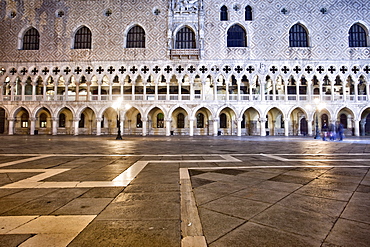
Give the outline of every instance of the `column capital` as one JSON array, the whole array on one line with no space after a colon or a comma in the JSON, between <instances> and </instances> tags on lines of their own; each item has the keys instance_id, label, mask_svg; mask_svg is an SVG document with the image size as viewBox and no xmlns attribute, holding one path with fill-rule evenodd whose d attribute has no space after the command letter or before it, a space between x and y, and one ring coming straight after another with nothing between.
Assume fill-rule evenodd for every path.
<instances>
[{"instance_id":1,"label":"column capital","mask_svg":"<svg viewBox=\"0 0 370 247\"><path fill-rule=\"evenodd\" d=\"M267 118L259 118L258 120L261 122L266 122L267 120Z\"/></svg>"}]
</instances>

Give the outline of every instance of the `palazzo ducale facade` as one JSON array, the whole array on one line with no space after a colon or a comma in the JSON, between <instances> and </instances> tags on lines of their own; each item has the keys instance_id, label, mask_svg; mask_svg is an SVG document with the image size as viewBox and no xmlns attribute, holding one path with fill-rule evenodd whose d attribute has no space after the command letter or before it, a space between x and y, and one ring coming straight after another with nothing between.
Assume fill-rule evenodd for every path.
<instances>
[{"instance_id":1,"label":"palazzo ducale facade","mask_svg":"<svg viewBox=\"0 0 370 247\"><path fill-rule=\"evenodd\" d=\"M370 45L369 40L370 6L367 0L353 2L322 0L262 0L231 1L227 0L126 0L110 1L82 0L28 0L18 1L6 0L0 2L0 41L0 134L97 135L116 134L118 125L124 135L261 135L312 135L316 130L316 120L319 130L324 124L343 123L346 135L364 136L370 134Z\"/></svg>"}]
</instances>

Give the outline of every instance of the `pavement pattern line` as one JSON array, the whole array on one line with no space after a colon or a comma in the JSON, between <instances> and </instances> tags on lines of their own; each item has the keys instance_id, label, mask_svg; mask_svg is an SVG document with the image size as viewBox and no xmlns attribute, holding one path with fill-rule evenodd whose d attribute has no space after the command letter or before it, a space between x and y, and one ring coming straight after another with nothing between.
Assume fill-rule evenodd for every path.
<instances>
[{"instance_id":1,"label":"pavement pattern line","mask_svg":"<svg viewBox=\"0 0 370 247\"><path fill-rule=\"evenodd\" d=\"M0 226L1 224L0 234L29 234L32 236L18 246L20 247L37 246L44 246L63 247L68 245L97 215L67 215L53 216L49 215L43 216L35 215L37 216L0 216Z\"/></svg>"}]
</instances>

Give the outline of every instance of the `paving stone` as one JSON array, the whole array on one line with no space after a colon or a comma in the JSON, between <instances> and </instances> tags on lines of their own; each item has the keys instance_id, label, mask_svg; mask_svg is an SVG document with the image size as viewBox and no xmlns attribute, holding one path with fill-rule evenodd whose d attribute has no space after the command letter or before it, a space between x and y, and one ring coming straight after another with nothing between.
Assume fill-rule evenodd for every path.
<instances>
[{"instance_id":1,"label":"paving stone","mask_svg":"<svg viewBox=\"0 0 370 247\"><path fill-rule=\"evenodd\" d=\"M207 209L200 206L199 210L199 214L202 220L202 225L204 234L206 238L207 243L209 244L226 234L245 222L245 220L237 218L227 215L210 210Z\"/></svg>"},{"instance_id":2,"label":"paving stone","mask_svg":"<svg viewBox=\"0 0 370 247\"><path fill-rule=\"evenodd\" d=\"M311 246L313 247L320 246L321 242L317 240L307 237L289 233L282 231L278 229L262 225L257 224L252 222L247 222L209 245L211 247L222 247L226 246L231 247L238 247L242 245L246 246L257 247L261 246L272 247L284 247L288 246L301 247L307 247Z\"/></svg>"},{"instance_id":3,"label":"paving stone","mask_svg":"<svg viewBox=\"0 0 370 247\"><path fill-rule=\"evenodd\" d=\"M14 208L2 214L3 215L11 216L12 215L16 216L17 215L46 215L50 214L54 211L68 203L71 199L61 198L39 198L34 200L33 200L23 204L23 205Z\"/></svg>"},{"instance_id":4,"label":"paving stone","mask_svg":"<svg viewBox=\"0 0 370 247\"><path fill-rule=\"evenodd\" d=\"M300 189L295 192L298 194L308 195L311 196L332 199L344 201L348 201L352 195L352 192L348 191L344 191L333 189L326 189L321 187L309 186L305 186L300 188Z\"/></svg>"},{"instance_id":5,"label":"paving stone","mask_svg":"<svg viewBox=\"0 0 370 247\"><path fill-rule=\"evenodd\" d=\"M273 181L280 182L288 183L299 184L304 185L312 181L312 178L300 176L294 176L282 174L280 175L279 175L269 179L269 181Z\"/></svg>"},{"instance_id":6,"label":"paving stone","mask_svg":"<svg viewBox=\"0 0 370 247\"><path fill-rule=\"evenodd\" d=\"M264 202L268 203L273 204L290 194L287 192L276 191L263 189L258 188L258 186L254 186L237 192L232 194L232 196L237 197L241 197L247 199Z\"/></svg>"},{"instance_id":7,"label":"paving stone","mask_svg":"<svg viewBox=\"0 0 370 247\"><path fill-rule=\"evenodd\" d=\"M111 198L76 198L57 210L53 212L53 214L58 215L96 215L100 213L112 200Z\"/></svg>"},{"instance_id":8,"label":"paving stone","mask_svg":"<svg viewBox=\"0 0 370 247\"><path fill-rule=\"evenodd\" d=\"M295 234L306 236L313 238L314 240L323 241L329 232L332 227L334 223L336 218L327 216L322 214L311 212L301 211L275 205L256 216L250 221L272 227Z\"/></svg>"},{"instance_id":9,"label":"paving stone","mask_svg":"<svg viewBox=\"0 0 370 247\"><path fill-rule=\"evenodd\" d=\"M211 210L227 215L247 220L267 209L271 204L260 202L250 200L242 198L231 196L226 196L204 204L201 207Z\"/></svg>"},{"instance_id":10,"label":"paving stone","mask_svg":"<svg viewBox=\"0 0 370 247\"><path fill-rule=\"evenodd\" d=\"M144 247L142 246L161 247L180 247L180 223L178 219L174 220L131 220L95 220L67 246L72 247L81 247L100 246L104 247L117 246Z\"/></svg>"},{"instance_id":11,"label":"paving stone","mask_svg":"<svg viewBox=\"0 0 370 247\"><path fill-rule=\"evenodd\" d=\"M322 246L328 247L335 246L357 247L360 246L368 246L370 242L370 231L369 224L366 224L359 222L352 221L344 219L339 219L334 226L329 235Z\"/></svg>"},{"instance_id":12,"label":"paving stone","mask_svg":"<svg viewBox=\"0 0 370 247\"><path fill-rule=\"evenodd\" d=\"M25 241L30 238L34 236L33 234L5 234L7 235L0 234L0 246L3 247L17 247Z\"/></svg>"},{"instance_id":13,"label":"paving stone","mask_svg":"<svg viewBox=\"0 0 370 247\"><path fill-rule=\"evenodd\" d=\"M278 205L294 209L299 210L310 212L314 212L331 216L339 217L345 207L347 203L346 201L341 201L323 198L317 197L308 196L296 194L291 194L277 203Z\"/></svg>"},{"instance_id":14,"label":"paving stone","mask_svg":"<svg viewBox=\"0 0 370 247\"><path fill-rule=\"evenodd\" d=\"M87 192L80 196L83 198L113 198L117 196L124 188L122 187L108 187L104 188L96 188L86 189Z\"/></svg>"}]
</instances>

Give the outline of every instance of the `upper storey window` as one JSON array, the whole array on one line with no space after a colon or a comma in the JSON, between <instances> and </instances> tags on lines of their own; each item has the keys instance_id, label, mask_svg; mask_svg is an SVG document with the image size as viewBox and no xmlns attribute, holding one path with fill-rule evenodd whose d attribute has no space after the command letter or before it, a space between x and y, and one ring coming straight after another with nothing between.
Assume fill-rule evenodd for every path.
<instances>
[{"instance_id":1,"label":"upper storey window","mask_svg":"<svg viewBox=\"0 0 370 247\"><path fill-rule=\"evenodd\" d=\"M245 9L245 21L252 21L252 10L251 6L248 5Z\"/></svg>"},{"instance_id":2,"label":"upper storey window","mask_svg":"<svg viewBox=\"0 0 370 247\"><path fill-rule=\"evenodd\" d=\"M367 37L365 29L360 25L359 24L355 24L350 28L349 33L349 47L366 47L367 45Z\"/></svg>"},{"instance_id":3,"label":"upper storey window","mask_svg":"<svg viewBox=\"0 0 370 247\"><path fill-rule=\"evenodd\" d=\"M126 48L145 48L145 32L143 28L139 26L133 26L129 31L127 35L127 41Z\"/></svg>"},{"instance_id":4,"label":"upper storey window","mask_svg":"<svg viewBox=\"0 0 370 247\"><path fill-rule=\"evenodd\" d=\"M239 25L238 26L237 24L230 27L227 33L227 47L245 47L247 46L246 37L246 33L244 29Z\"/></svg>"},{"instance_id":5,"label":"upper storey window","mask_svg":"<svg viewBox=\"0 0 370 247\"><path fill-rule=\"evenodd\" d=\"M23 44L22 49L25 50L39 50L39 41L40 37L39 33L35 28L31 28L24 34L23 39Z\"/></svg>"},{"instance_id":6,"label":"upper storey window","mask_svg":"<svg viewBox=\"0 0 370 247\"><path fill-rule=\"evenodd\" d=\"M75 35L74 44L74 49L91 49L92 37L92 35L90 29L85 26L82 26L82 27L78 29Z\"/></svg>"},{"instance_id":7,"label":"upper storey window","mask_svg":"<svg viewBox=\"0 0 370 247\"><path fill-rule=\"evenodd\" d=\"M176 35L176 38L175 49L195 49L196 47L195 35L193 31L189 28L188 27L184 27L178 31Z\"/></svg>"},{"instance_id":8,"label":"upper storey window","mask_svg":"<svg viewBox=\"0 0 370 247\"><path fill-rule=\"evenodd\" d=\"M290 29L289 34L289 46L292 47L308 47L308 37L306 29L300 24L296 24Z\"/></svg>"},{"instance_id":9,"label":"upper storey window","mask_svg":"<svg viewBox=\"0 0 370 247\"><path fill-rule=\"evenodd\" d=\"M220 12L220 20L223 21L228 21L228 10L226 6L222 6Z\"/></svg>"}]
</instances>

